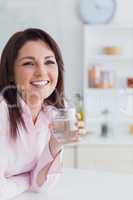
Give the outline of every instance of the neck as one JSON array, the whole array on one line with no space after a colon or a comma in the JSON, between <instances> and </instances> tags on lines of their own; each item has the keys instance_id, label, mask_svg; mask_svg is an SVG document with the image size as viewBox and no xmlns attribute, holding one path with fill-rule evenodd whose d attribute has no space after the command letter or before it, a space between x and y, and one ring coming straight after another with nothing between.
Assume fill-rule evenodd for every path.
<instances>
[{"instance_id":1,"label":"neck","mask_svg":"<svg viewBox=\"0 0 133 200\"><path fill-rule=\"evenodd\" d=\"M31 110L33 123L35 124L36 121L38 116L41 109L41 106L34 108L33 107L29 109Z\"/></svg>"},{"instance_id":2,"label":"neck","mask_svg":"<svg viewBox=\"0 0 133 200\"><path fill-rule=\"evenodd\" d=\"M28 96L30 97L26 98L26 102L28 106L29 107L32 114L32 117L34 124L40 111L42 107L43 101L35 96Z\"/></svg>"}]
</instances>

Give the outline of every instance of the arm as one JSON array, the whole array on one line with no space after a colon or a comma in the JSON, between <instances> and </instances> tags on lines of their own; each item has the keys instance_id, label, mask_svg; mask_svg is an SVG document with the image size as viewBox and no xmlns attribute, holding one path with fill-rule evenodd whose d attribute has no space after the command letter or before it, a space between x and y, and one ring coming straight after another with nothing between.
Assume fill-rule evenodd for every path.
<instances>
[{"instance_id":1,"label":"arm","mask_svg":"<svg viewBox=\"0 0 133 200\"><path fill-rule=\"evenodd\" d=\"M73 135L70 134L70 135L66 137L66 141L65 142L61 141L59 141L54 137L52 132L53 132L52 124L49 124L49 128L51 129L51 135L49 143L45 148L34 170L32 170L31 175L31 190L37 192L41 191L43 188L43 191L46 191L53 186L55 182L61 171L61 147L62 147L64 143L68 143L77 141L79 136L78 137L78 132ZM52 121L51 118L50 121ZM50 119L50 116L49 117Z\"/></svg>"},{"instance_id":2,"label":"arm","mask_svg":"<svg viewBox=\"0 0 133 200\"><path fill-rule=\"evenodd\" d=\"M9 168L10 171L9 159L11 160L10 156L10 151L11 151L9 146L10 146L9 142L8 133L7 126L8 128L8 117L6 109L6 105L4 101L1 101L0 104L0 200L4 200L11 199L15 197L25 191L29 189L29 177L30 177L28 173L19 174L14 176L10 176L10 177L6 175L6 174Z\"/></svg>"},{"instance_id":3,"label":"arm","mask_svg":"<svg viewBox=\"0 0 133 200\"><path fill-rule=\"evenodd\" d=\"M36 166L32 172L31 173L31 190L37 192L42 191L40 190L46 191L54 185L56 181L58 176L59 176L61 168L61 157L60 152L58 147L58 151L54 152L56 154L52 154L53 151L51 151L50 144L51 143L47 144L43 152L42 153L40 158ZM55 150L57 150L56 148Z\"/></svg>"},{"instance_id":4,"label":"arm","mask_svg":"<svg viewBox=\"0 0 133 200\"><path fill-rule=\"evenodd\" d=\"M0 199L2 200L6 200L11 199L28 190L29 188L29 174L27 173L25 173L20 175L9 177L11 178L7 178L3 176L0 177Z\"/></svg>"},{"instance_id":5,"label":"arm","mask_svg":"<svg viewBox=\"0 0 133 200\"><path fill-rule=\"evenodd\" d=\"M8 159L9 155L8 146L7 148L6 143L1 134L0 141L0 199L3 200L11 199L11 198L15 197L25 191L28 190L30 184L29 183L29 177L30 177L28 173L25 173L12 176L8 176L6 175L8 167L10 170L10 166L8 164Z\"/></svg>"},{"instance_id":6,"label":"arm","mask_svg":"<svg viewBox=\"0 0 133 200\"><path fill-rule=\"evenodd\" d=\"M62 141L63 140L59 141L51 134L51 135L49 143L45 148L35 168L31 173L31 190L34 191L38 192L42 190L42 189L46 191L56 182L56 179L61 171L61 149L64 143L69 143L78 141L79 137L78 131L75 131L75 134L72 135L68 133L67 134L66 140Z\"/></svg>"}]
</instances>

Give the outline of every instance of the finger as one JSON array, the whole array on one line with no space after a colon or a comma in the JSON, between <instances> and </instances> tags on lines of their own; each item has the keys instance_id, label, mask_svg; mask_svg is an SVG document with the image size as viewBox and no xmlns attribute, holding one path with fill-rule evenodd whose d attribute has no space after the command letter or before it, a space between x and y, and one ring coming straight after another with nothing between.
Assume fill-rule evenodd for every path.
<instances>
[{"instance_id":1,"label":"finger","mask_svg":"<svg viewBox=\"0 0 133 200\"><path fill-rule=\"evenodd\" d=\"M69 143L78 142L80 138L75 138L71 140L69 140Z\"/></svg>"},{"instance_id":2,"label":"finger","mask_svg":"<svg viewBox=\"0 0 133 200\"><path fill-rule=\"evenodd\" d=\"M76 135L69 137L68 140L71 141L77 140L81 137L79 136L81 135L77 134Z\"/></svg>"}]
</instances>

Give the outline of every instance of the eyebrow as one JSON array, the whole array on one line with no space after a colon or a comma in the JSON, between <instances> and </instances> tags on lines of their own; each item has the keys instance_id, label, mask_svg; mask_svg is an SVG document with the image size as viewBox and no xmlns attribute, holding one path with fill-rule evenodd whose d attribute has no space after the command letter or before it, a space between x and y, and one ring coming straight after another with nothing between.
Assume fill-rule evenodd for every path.
<instances>
[{"instance_id":1,"label":"eyebrow","mask_svg":"<svg viewBox=\"0 0 133 200\"><path fill-rule=\"evenodd\" d=\"M35 60L35 58L31 56L25 56L27 57L23 57L17 60L20 61L24 59L28 59ZM47 56L45 57L43 58L45 59L54 58L54 56Z\"/></svg>"},{"instance_id":2,"label":"eyebrow","mask_svg":"<svg viewBox=\"0 0 133 200\"><path fill-rule=\"evenodd\" d=\"M45 59L54 58L54 56L46 56Z\"/></svg>"}]
</instances>

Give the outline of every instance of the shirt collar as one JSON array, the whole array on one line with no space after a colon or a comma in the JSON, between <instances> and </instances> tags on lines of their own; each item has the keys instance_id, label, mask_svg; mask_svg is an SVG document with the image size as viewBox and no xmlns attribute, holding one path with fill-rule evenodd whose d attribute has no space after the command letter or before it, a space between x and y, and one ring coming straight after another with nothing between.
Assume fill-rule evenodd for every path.
<instances>
[{"instance_id":1,"label":"shirt collar","mask_svg":"<svg viewBox=\"0 0 133 200\"><path fill-rule=\"evenodd\" d=\"M30 109L27 104L21 96L19 94L18 99L20 103L20 107L21 105L22 111L25 113L29 113L27 114L31 115L31 113ZM41 110L46 113L47 112L52 112L50 111L55 110L55 107L50 105L48 105L44 103L42 106Z\"/></svg>"},{"instance_id":2,"label":"shirt collar","mask_svg":"<svg viewBox=\"0 0 133 200\"><path fill-rule=\"evenodd\" d=\"M31 115L31 113L30 109L22 97L19 95L18 98L18 100L22 109L23 114L24 113L29 113L27 114Z\"/></svg>"}]
</instances>

